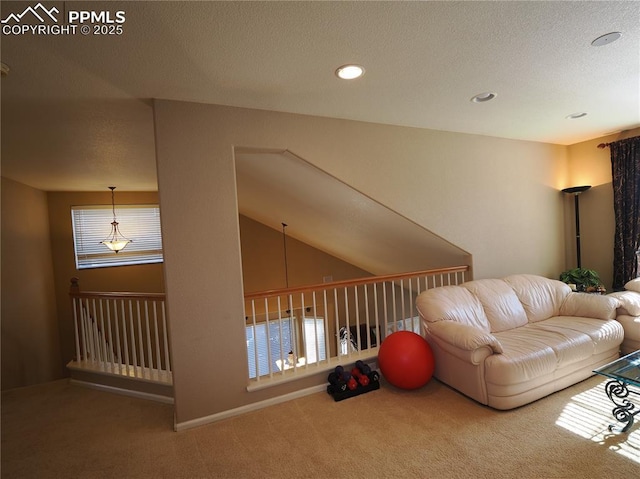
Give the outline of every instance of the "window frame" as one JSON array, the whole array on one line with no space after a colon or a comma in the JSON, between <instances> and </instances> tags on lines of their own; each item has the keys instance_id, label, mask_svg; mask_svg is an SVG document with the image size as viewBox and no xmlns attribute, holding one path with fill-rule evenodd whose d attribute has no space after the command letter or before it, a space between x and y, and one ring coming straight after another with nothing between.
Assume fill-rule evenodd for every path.
<instances>
[{"instance_id":1,"label":"window frame","mask_svg":"<svg viewBox=\"0 0 640 479\"><path fill-rule=\"evenodd\" d=\"M109 236L113 219L113 205L73 205L70 209L72 237L76 270L163 263L164 259L163 254L160 209L158 204L132 204L115 206L115 213L122 235L133 241L127 247L117 253L110 251L107 247L99 243Z\"/></svg>"}]
</instances>

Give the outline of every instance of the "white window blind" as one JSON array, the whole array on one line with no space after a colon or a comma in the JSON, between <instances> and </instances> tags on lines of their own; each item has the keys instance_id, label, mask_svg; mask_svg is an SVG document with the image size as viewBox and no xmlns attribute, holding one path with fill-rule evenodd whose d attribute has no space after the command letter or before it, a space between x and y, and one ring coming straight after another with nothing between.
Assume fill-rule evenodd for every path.
<instances>
[{"instance_id":1,"label":"white window blind","mask_svg":"<svg viewBox=\"0 0 640 479\"><path fill-rule=\"evenodd\" d=\"M267 323L260 323L254 326L246 326L246 336L248 357L249 377L256 378L256 349L258 356L257 366L260 376L269 374L270 365L273 372L278 370L277 360L284 361L292 349L291 326L291 319L283 319L283 320L269 322L269 333L267 336ZM269 358L269 350L271 354Z\"/></svg>"},{"instance_id":2,"label":"white window blind","mask_svg":"<svg viewBox=\"0 0 640 479\"><path fill-rule=\"evenodd\" d=\"M257 370L260 376L269 374L271 365L271 371L280 371L277 361L283 362L288 359L288 353L296 348L291 347L296 343L296 328L292 328L292 321L296 322L300 321L294 317L280 320L270 321L268 325L269 334L267 335L267 322L246 326L246 337L249 373L249 378L255 378ZM304 349L306 356L306 365L326 359L325 331L323 318L316 318L304 317L303 321L304 333ZM256 350L258 357L256 370Z\"/></svg>"},{"instance_id":3,"label":"white window blind","mask_svg":"<svg viewBox=\"0 0 640 479\"><path fill-rule=\"evenodd\" d=\"M414 332L421 335L420 322L420 316L414 316L416 317L403 319L396 321L396 331L403 331L405 330ZM393 323L388 323L387 334L388 336L394 332L393 327Z\"/></svg>"},{"instance_id":4,"label":"white window blind","mask_svg":"<svg viewBox=\"0 0 640 479\"><path fill-rule=\"evenodd\" d=\"M313 318L305 317L303 321L305 336L305 342L306 360L307 364L315 363L317 361L326 359L326 348L325 339L324 320L321 318Z\"/></svg>"},{"instance_id":5,"label":"white window blind","mask_svg":"<svg viewBox=\"0 0 640 479\"><path fill-rule=\"evenodd\" d=\"M122 205L116 207L116 219L119 224L120 232L128 239L133 241L117 254L100 243L109 236L113 219L113 211L111 205L98 205L94 206L73 206L71 210L76 263L77 269L130 265L163 262L159 205Z\"/></svg>"}]
</instances>

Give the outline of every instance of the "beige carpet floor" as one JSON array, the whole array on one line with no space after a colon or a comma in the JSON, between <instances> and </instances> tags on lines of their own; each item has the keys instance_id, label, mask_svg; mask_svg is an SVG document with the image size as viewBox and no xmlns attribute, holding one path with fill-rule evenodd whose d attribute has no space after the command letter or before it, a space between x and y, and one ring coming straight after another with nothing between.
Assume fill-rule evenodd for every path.
<instances>
[{"instance_id":1,"label":"beige carpet floor","mask_svg":"<svg viewBox=\"0 0 640 479\"><path fill-rule=\"evenodd\" d=\"M402 391L383 383L382 389L336 403L326 393L319 393L227 420L178 433L173 431L173 406L82 388L64 380L2 393L1 478L507 478L640 478L640 424L624 435L608 432L612 409L604 393L602 378L595 377L517 410L502 412L483 407L434 380L418 391Z\"/></svg>"}]
</instances>

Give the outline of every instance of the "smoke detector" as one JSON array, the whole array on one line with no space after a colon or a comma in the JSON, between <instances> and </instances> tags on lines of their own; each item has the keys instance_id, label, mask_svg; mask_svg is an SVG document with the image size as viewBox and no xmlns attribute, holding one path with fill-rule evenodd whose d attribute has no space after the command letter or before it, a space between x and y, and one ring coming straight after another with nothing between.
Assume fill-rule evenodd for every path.
<instances>
[{"instance_id":1,"label":"smoke detector","mask_svg":"<svg viewBox=\"0 0 640 479\"><path fill-rule=\"evenodd\" d=\"M592 46L602 46L607 45L616 41L622 36L622 32L611 32L594 39L591 43Z\"/></svg>"}]
</instances>

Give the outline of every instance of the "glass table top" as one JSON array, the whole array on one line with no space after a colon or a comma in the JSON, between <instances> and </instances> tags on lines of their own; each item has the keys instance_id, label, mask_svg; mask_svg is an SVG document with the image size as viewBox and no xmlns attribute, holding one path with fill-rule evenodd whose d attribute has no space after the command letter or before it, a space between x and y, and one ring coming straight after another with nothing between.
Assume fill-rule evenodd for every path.
<instances>
[{"instance_id":1,"label":"glass table top","mask_svg":"<svg viewBox=\"0 0 640 479\"><path fill-rule=\"evenodd\" d=\"M593 371L595 373L615 379L625 383L631 384L640 387L640 350L639 350L620 358Z\"/></svg>"}]
</instances>

